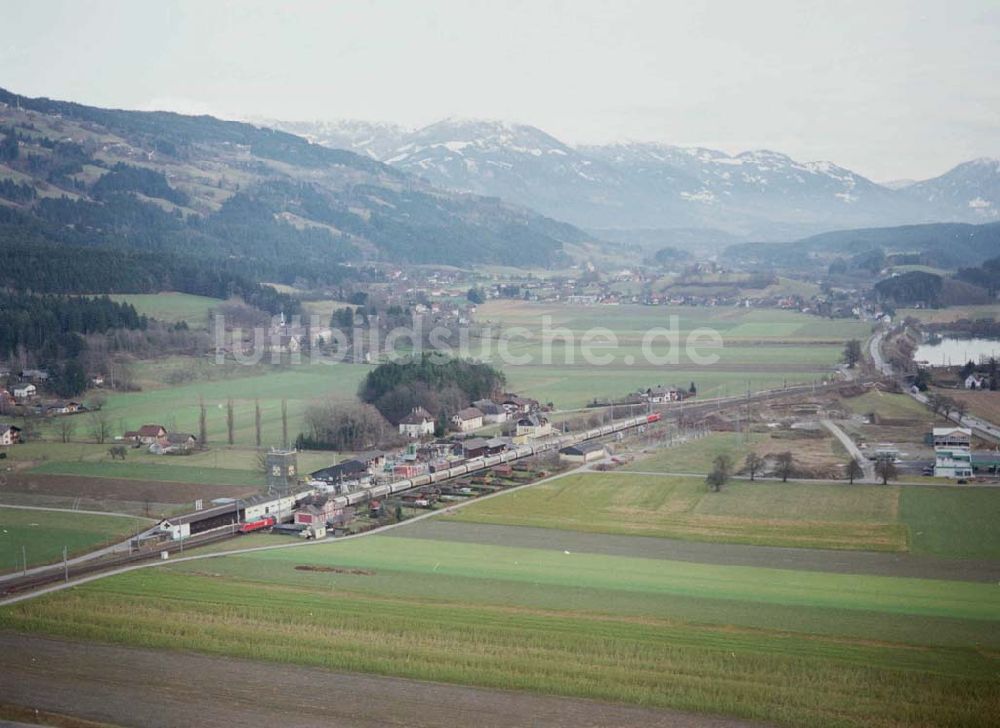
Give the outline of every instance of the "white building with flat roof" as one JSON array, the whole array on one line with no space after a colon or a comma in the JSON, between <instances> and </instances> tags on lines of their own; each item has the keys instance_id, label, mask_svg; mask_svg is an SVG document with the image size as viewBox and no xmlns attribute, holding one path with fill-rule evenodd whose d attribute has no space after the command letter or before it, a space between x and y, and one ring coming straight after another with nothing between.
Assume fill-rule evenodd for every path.
<instances>
[{"instance_id":1,"label":"white building with flat roof","mask_svg":"<svg viewBox=\"0 0 1000 728\"><path fill-rule=\"evenodd\" d=\"M953 478L964 478L973 476L971 449L971 429L962 427L933 428L933 438L935 453L934 477Z\"/></svg>"}]
</instances>

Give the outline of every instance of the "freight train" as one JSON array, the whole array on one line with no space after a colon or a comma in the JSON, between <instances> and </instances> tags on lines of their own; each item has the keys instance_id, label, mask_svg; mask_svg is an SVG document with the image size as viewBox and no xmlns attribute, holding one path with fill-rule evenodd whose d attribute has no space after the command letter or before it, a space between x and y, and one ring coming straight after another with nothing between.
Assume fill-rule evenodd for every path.
<instances>
[{"instance_id":1,"label":"freight train","mask_svg":"<svg viewBox=\"0 0 1000 728\"><path fill-rule=\"evenodd\" d=\"M551 437L532 444L522 444L498 454L478 457L450 468L369 488L333 498L337 505L345 507L359 504L372 499L380 499L415 488L433 484L523 458L555 450L585 441L607 436L632 428L644 426L659 421L662 416L659 412L625 419L581 433Z\"/></svg>"},{"instance_id":2,"label":"freight train","mask_svg":"<svg viewBox=\"0 0 1000 728\"><path fill-rule=\"evenodd\" d=\"M654 423L661 419L660 412L621 420L580 433L549 437L530 444L522 444L497 454L477 457L448 468L334 497L333 502L342 507L352 506L372 500L378 500L412 489L437 483L530 456L552 451L581 442L611 435L632 428ZM224 505L167 519L158 524L157 530L175 540L188 538L208 531L231 526L243 533L267 529L286 519L313 490L305 490L282 496L259 495L236 501L231 505Z\"/></svg>"}]
</instances>

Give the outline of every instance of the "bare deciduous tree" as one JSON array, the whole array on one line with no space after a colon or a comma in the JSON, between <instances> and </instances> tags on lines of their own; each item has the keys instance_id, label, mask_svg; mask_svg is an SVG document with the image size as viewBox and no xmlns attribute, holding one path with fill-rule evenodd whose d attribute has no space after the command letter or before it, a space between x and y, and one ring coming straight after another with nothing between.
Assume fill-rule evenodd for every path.
<instances>
[{"instance_id":1,"label":"bare deciduous tree","mask_svg":"<svg viewBox=\"0 0 1000 728\"><path fill-rule=\"evenodd\" d=\"M711 491L715 492L719 492L724 484L727 482L733 470L733 458L729 455L724 453L716 456L713 461L713 469L706 477L705 481Z\"/></svg>"},{"instance_id":2,"label":"bare deciduous tree","mask_svg":"<svg viewBox=\"0 0 1000 728\"><path fill-rule=\"evenodd\" d=\"M862 349L861 342L855 338L846 342L845 348L843 352L843 360L849 368L853 368L862 360Z\"/></svg>"},{"instance_id":3,"label":"bare deciduous tree","mask_svg":"<svg viewBox=\"0 0 1000 728\"><path fill-rule=\"evenodd\" d=\"M235 420L233 399L227 399L226 408L227 436L228 445L234 445L234 438Z\"/></svg>"},{"instance_id":4,"label":"bare deciduous tree","mask_svg":"<svg viewBox=\"0 0 1000 728\"><path fill-rule=\"evenodd\" d=\"M863 469L859 463L853 457L846 462L845 473L849 480L850 484L854 483L855 479L863 477L864 473Z\"/></svg>"},{"instance_id":5,"label":"bare deciduous tree","mask_svg":"<svg viewBox=\"0 0 1000 728\"><path fill-rule=\"evenodd\" d=\"M255 400L255 444L257 448L260 448L262 444L262 418L259 400Z\"/></svg>"},{"instance_id":6,"label":"bare deciduous tree","mask_svg":"<svg viewBox=\"0 0 1000 728\"><path fill-rule=\"evenodd\" d=\"M65 443L69 443L76 429L76 423L71 417L63 416L58 418L55 426L55 430L60 438L60 442Z\"/></svg>"},{"instance_id":7,"label":"bare deciduous tree","mask_svg":"<svg viewBox=\"0 0 1000 728\"><path fill-rule=\"evenodd\" d=\"M20 437L22 441L36 440L39 436L39 421L40 417L31 409L25 412L22 420Z\"/></svg>"},{"instance_id":8,"label":"bare deciduous tree","mask_svg":"<svg viewBox=\"0 0 1000 728\"><path fill-rule=\"evenodd\" d=\"M724 453L716 456L713 461L714 470L717 471L723 475L724 479L728 479L733 471L733 458L729 455Z\"/></svg>"},{"instance_id":9,"label":"bare deciduous tree","mask_svg":"<svg viewBox=\"0 0 1000 728\"><path fill-rule=\"evenodd\" d=\"M110 418L102 409L89 414L89 428L90 434L97 444L104 444L110 436L111 430Z\"/></svg>"},{"instance_id":10,"label":"bare deciduous tree","mask_svg":"<svg viewBox=\"0 0 1000 728\"><path fill-rule=\"evenodd\" d=\"M897 478L897 470L893 461L888 458L882 458L876 463L875 470L878 477L882 479L882 483L883 485L887 484L888 480Z\"/></svg>"},{"instance_id":11,"label":"bare deciduous tree","mask_svg":"<svg viewBox=\"0 0 1000 728\"><path fill-rule=\"evenodd\" d=\"M282 398L281 403L282 438L282 446L287 449L289 444L288 435L287 401Z\"/></svg>"},{"instance_id":12,"label":"bare deciduous tree","mask_svg":"<svg viewBox=\"0 0 1000 728\"><path fill-rule=\"evenodd\" d=\"M776 472L781 478L783 482L787 482L788 478L794 473L794 456L789 450L776 455Z\"/></svg>"},{"instance_id":13,"label":"bare deciduous tree","mask_svg":"<svg viewBox=\"0 0 1000 728\"><path fill-rule=\"evenodd\" d=\"M724 474L717 470L713 469L706 477L705 482L706 484L712 492L719 492L726 481Z\"/></svg>"},{"instance_id":14,"label":"bare deciduous tree","mask_svg":"<svg viewBox=\"0 0 1000 728\"><path fill-rule=\"evenodd\" d=\"M199 397L199 444L203 447L207 445L208 441L206 415L206 409L203 398Z\"/></svg>"},{"instance_id":15,"label":"bare deciduous tree","mask_svg":"<svg viewBox=\"0 0 1000 728\"><path fill-rule=\"evenodd\" d=\"M324 446L339 450L361 450L387 446L396 442L398 438L398 434L388 421L371 405L352 404L327 399L316 401L310 404L305 413L305 422L308 438L319 446Z\"/></svg>"}]
</instances>

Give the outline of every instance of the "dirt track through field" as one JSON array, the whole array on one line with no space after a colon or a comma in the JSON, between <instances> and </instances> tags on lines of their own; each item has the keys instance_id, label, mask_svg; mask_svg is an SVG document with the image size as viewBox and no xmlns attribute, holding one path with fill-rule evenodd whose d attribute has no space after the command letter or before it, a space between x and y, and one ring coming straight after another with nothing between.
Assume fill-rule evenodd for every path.
<instances>
[{"instance_id":1,"label":"dirt track through field","mask_svg":"<svg viewBox=\"0 0 1000 728\"><path fill-rule=\"evenodd\" d=\"M840 573L982 582L1000 582L1000 561L953 560L910 554L776 547L689 541L652 537L578 532L556 529L471 523L449 520L444 516L424 521L384 534L388 537L422 538L447 541L464 542L670 560L699 563Z\"/></svg>"},{"instance_id":2,"label":"dirt track through field","mask_svg":"<svg viewBox=\"0 0 1000 728\"><path fill-rule=\"evenodd\" d=\"M3 702L123 726L163 727L174 726L226 727L240 725L296 727L335 726L342 728L385 726L445 727L470 726L481 728L516 726L583 728L590 726L659 726L675 728L732 728L753 725L740 720L571 699L440 684L174 652L147 650L0 633L0 692Z\"/></svg>"}]
</instances>

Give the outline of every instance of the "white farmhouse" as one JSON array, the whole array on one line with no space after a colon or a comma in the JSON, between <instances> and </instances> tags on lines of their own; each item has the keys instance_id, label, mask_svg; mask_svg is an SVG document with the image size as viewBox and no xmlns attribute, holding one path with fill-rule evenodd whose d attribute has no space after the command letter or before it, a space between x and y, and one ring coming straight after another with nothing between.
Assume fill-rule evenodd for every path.
<instances>
[{"instance_id":1,"label":"white farmhouse","mask_svg":"<svg viewBox=\"0 0 1000 728\"><path fill-rule=\"evenodd\" d=\"M400 434L415 439L434 434L434 422L432 416L423 407L415 407L413 411L401 420L398 425Z\"/></svg>"},{"instance_id":2,"label":"white farmhouse","mask_svg":"<svg viewBox=\"0 0 1000 728\"><path fill-rule=\"evenodd\" d=\"M466 432L478 429L483 426L483 413L478 408L470 407L459 411L451 418L452 422L456 429L462 432Z\"/></svg>"},{"instance_id":3,"label":"white farmhouse","mask_svg":"<svg viewBox=\"0 0 1000 728\"><path fill-rule=\"evenodd\" d=\"M37 393L37 389L35 385L30 383L24 383L13 386L11 389L14 398L20 401L25 401L34 398Z\"/></svg>"}]
</instances>

